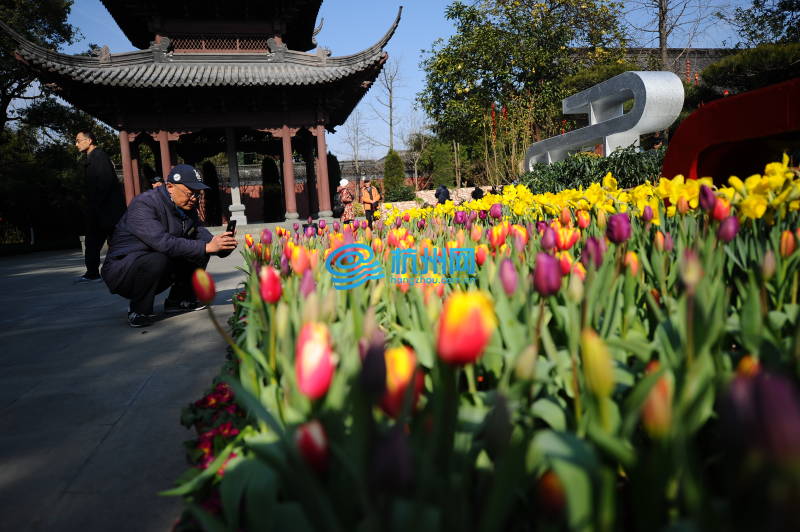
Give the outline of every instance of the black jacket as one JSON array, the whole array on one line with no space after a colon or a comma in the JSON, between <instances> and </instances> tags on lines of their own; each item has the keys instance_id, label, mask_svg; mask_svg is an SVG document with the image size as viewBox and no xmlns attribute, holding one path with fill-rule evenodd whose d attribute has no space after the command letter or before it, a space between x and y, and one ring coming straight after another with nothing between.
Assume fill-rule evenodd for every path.
<instances>
[{"instance_id":1,"label":"black jacket","mask_svg":"<svg viewBox=\"0 0 800 532\"><path fill-rule=\"evenodd\" d=\"M102 276L110 291L114 294L137 258L150 252L160 252L171 258L179 258L200 264L206 256L205 245L212 239L212 235L198 220L196 210L184 211L176 207L170 197L166 185L143 193L134 198L125 214L119 222L109 243L109 250L102 268ZM231 251L217 253L222 257L229 255Z\"/></svg>"},{"instance_id":2,"label":"black jacket","mask_svg":"<svg viewBox=\"0 0 800 532\"><path fill-rule=\"evenodd\" d=\"M126 210L125 200L122 186L119 181L110 158L101 148L97 147L87 154L85 165L85 172L87 180L87 200L90 221L107 228L113 228Z\"/></svg>"},{"instance_id":3,"label":"black jacket","mask_svg":"<svg viewBox=\"0 0 800 532\"><path fill-rule=\"evenodd\" d=\"M448 200L450 200L450 196L449 191L444 185L440 185L435 192L435 196L439 204L444 204Z\"/></svg>"}]
</instances>

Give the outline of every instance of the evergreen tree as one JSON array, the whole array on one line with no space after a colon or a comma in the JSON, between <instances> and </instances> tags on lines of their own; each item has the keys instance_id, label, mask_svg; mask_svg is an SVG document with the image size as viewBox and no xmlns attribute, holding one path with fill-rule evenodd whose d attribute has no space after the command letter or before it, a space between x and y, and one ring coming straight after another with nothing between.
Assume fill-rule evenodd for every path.
<instances>
[{"instance_id":1,"label":"evergreen tree","mask_svg":"<svg viewBox=\"0 0 800 532\"><path fill-rule=\"evenodd\" d=\"M384 175L385 201L404 201L414 199L414 191L404 184L405 174L404 164L398 153L394 150L390 150L387 155L384 166Z\"/></svg>"}]
</instances>

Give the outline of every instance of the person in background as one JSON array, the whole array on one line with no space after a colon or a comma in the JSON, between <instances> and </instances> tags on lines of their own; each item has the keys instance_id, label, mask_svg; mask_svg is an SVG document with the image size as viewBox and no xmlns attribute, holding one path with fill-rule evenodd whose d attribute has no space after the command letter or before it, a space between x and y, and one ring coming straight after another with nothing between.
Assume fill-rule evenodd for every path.
<instances>
[{"instance_id":1,"label":"person in background","mask_svg":"<svg viewBox=\"0 0 800 532\"><path fill-rule=\"evenodd\" d=\"M115 226L126 210L124 193L113 164L106 152L97 146L94 134L89 131L79 131L75 138L75 145L79 152L86 154L85 167L87 201L85 247L85 273L76 281L84 283L101 281L100 270L100 252L105 242L111 239Z\"/></svg>"},{"instance_id":2,"label":"person in background","mask_svg":"<svg viewBox=\"0 0 800 532\"><path fill-rule=\"evenodd\" d=\"M375 213L379 208L381 200L381 195L379 191L376 187L372 186L370 178L366 176L362 190L361 197L365 212L365 214L370 230L372 227Z\"/></svg>"},{"instance_id":3,"label":"person in background","mask_svg":"<svg viewBox=\"0 0 800 532\"><path fill-rule=\"evenodd\" d=\"M440 185L435 192L435 196L437 200L438 204L442 204L446 203L446 201L450 200L450 196L448 188L444 185Z\"/></svg>"},{"instance_id":4,"label":"person in background","mask_svg":"<svg viewBox=\"0 0 800 532\"><path fill-rule=\"evenodd\" d=\"M484 194L483 190L479 187L476 185L473 190L471 194L472 199L474 200L478 200L483 198Z\"/></svg>"},{"instance_id":5,"label":"person in background","mask_svg":"<svg viewBox=\"0 0 800 532\"><path fill-rule=\"evenodd\" d=\"M342 223L350 223L354 221L354 212L352 203L354 199L353 193L349 190L349 181L344 178L340 180L339 186L337 189L341 202L344 208L341 218Z\"/></svg>"},{"instance_id":6,"label":"person in background","mask_svg":"<svg viewBox=\"0 0 800 532\"><path fill-rule=\"evenodd\" d=\"M155 295L171 287L163 306L166 314L198 310L206 307L197 301L191 285L191 277L196 269L206 267L211 255L226 257L236 248L237 243L232 233L226 232L214 236L200 224L196 210L201 191L209 188L195 169L183 163L171 169L165 185L143 193L133 199L126 213L119 222L111 240L102 271L103 277L111 293L120 295L131 301L128 310L128 321L131 328L151 325L155 316L153 309Z\"/></svg>"}]
</instances>

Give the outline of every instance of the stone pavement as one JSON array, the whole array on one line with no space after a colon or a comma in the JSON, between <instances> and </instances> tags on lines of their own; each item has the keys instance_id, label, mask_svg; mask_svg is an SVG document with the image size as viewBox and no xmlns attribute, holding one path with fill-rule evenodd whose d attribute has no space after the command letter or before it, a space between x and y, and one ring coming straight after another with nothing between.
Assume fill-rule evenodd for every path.
<instances>
[{"instance_id":1,"label":"stone pavement","mask_svg":"<svg viewBox=\"0 0 800 532\"><path fill-rule=\"evenodd\" d=\"M126 321L127 300L110 294L103 283L77 284L72 283L84 271L81 253L77 252L45 252L0 259L0 531L165 531L171 528L182 508L180 499L157 496L157 492L172 487L174 480L187 468L182 442L194 436L179 424L180 408L201 396L224 361L225 348L204 311L168 317L145 329L131 329ZM224 322L231 313L230 299L243 274L235 268L243 262L238 250L226 259L211 258L209 269L216 281L218 293L213 309ZM156 311L160 311L165 292L156 299Z\"/></svg>"}]
</instances>

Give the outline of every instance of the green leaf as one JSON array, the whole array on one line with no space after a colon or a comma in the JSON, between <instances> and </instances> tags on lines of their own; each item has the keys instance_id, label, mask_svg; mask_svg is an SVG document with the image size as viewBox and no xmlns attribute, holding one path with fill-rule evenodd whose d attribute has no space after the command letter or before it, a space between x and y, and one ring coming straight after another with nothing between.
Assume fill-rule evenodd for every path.
<instances>
[{"instance_id":1,"label":"green leaf","mask_svg":"<svg viewBox=\"0 0 800 532\"><path fill-rule=\"evenodd\" d=\"M435 361L434 349L432 345L430 336L419 330L404 331L401 338L409 344L414 350L417 356L418 363L428 369L432 368Z\"/></svg>"},{"instance_id":2,"label":"green leaf","mask_svg":"<svg viewBox=\"0 0 800 532\"><path fill-rule=\"evenodd\" d=\"M279 504L274 507L274 515L273 513L274 526L273 530L289 530L297 532L314 532L314 529L308 520L301 505L297 503L291 502Z\"/></svg>"},{"instance_id":3,"label":"green leaf","mask_svg":"<svg viewBox=\"0 0 800 532\"><path fill-rule=\"evenodd\" d=\"M189 503L187 507L188 510L191 514L200 524L202 529L206 532L227 532L228 528L218 519L196 504Z\"/></svg>"},{"instance_id":4,"label":"green leaf","mask_svg":"<svg viewBox=\"0 0 800 532\"><path fill-rule=\"evenodd\" d=\"M542 398L536 401L532 407L532 414L546 422L551 428L558 431L562 431L566 430L566 417L565 413L561 407L549 399Z\"/></svg>"}]
</instances>

